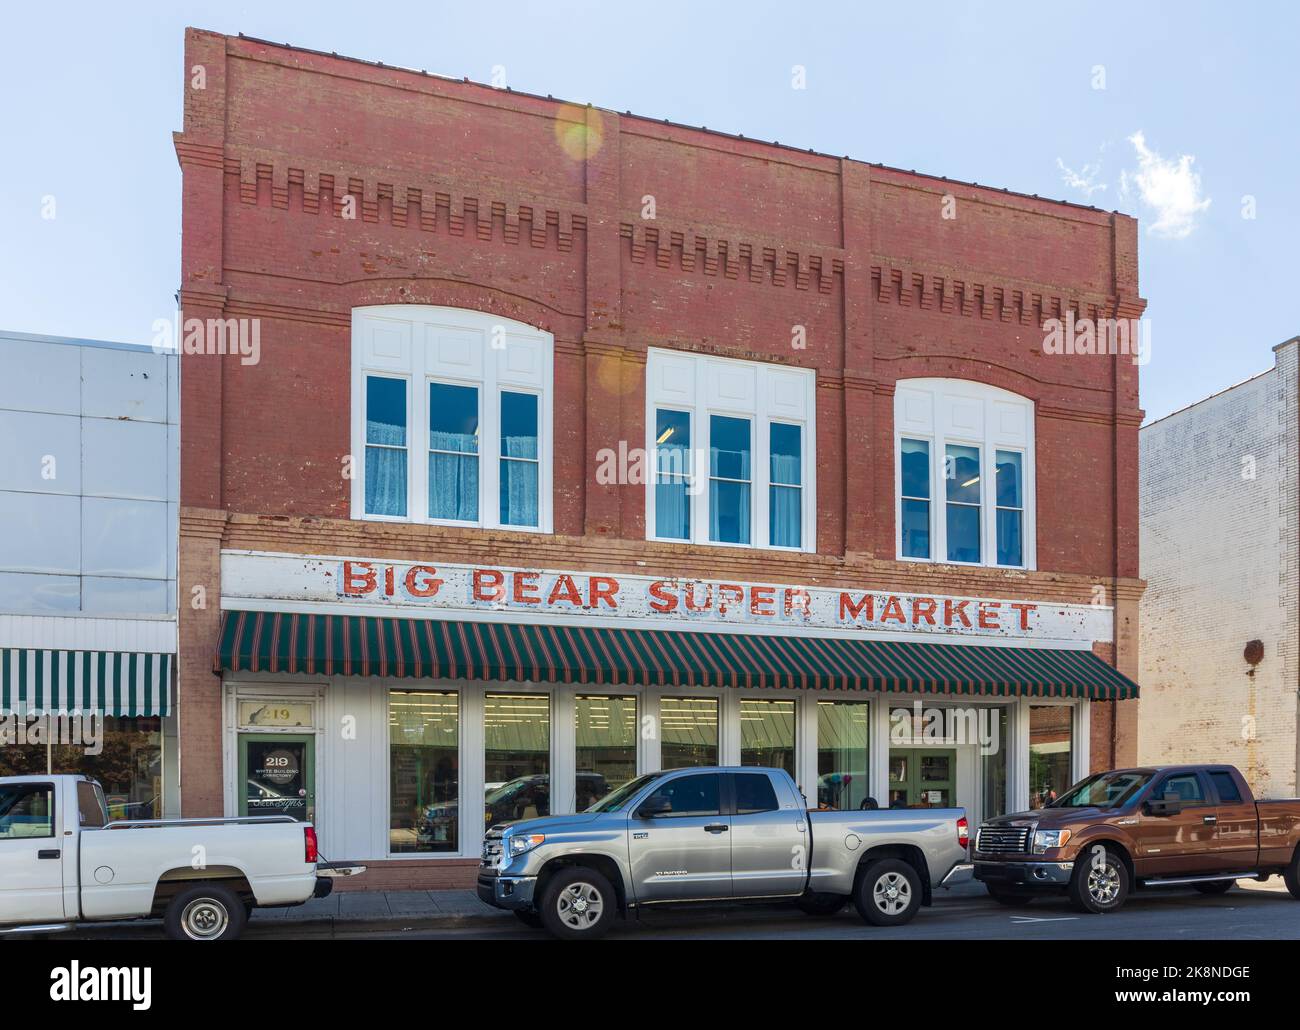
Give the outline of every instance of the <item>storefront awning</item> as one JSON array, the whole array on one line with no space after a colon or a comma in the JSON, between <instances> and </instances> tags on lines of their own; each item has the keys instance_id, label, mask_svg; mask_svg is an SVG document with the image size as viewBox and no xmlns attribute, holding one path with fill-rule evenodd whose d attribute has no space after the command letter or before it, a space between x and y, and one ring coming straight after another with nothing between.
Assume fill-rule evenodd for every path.
<instances>
[{"instance_id":1,"label":"storefront awning","mask_svg":"<svg viewBox=\"0 0 1300 1030\"><path fill-rule=\"evenodd\" d=\"M116 716L167 716L171 711L173 655L160 653L10 648L0 648L0 714L96 714Z\"/></svg>"},{"instance_id":2,"label":"storefront awning","mask_svg":"<svg viewBox=\"0 0 1300 1030\"><path fill-rule=\"evenodd\" d=\"M223 615L216 663L221 670L320 675L375 676L547 683L558 682L607 686L800 688L1122 699L1137 697L1138 686L1091 651L865 639L767 635L490 622L473 622L226 610Z\"/></svg>"}]
</instances>

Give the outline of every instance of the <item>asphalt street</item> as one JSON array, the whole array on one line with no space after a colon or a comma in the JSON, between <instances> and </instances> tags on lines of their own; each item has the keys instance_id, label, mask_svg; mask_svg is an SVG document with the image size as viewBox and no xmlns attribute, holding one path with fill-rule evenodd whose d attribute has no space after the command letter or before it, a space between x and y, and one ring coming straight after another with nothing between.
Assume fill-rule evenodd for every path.
<instances>
[{"instance_id":1,"label":"asphalt street","mask_svg":"<svg viewBox=\"0 0 1300 1030\"><path fill-rule=\"evenodd\" d=\"M1007 909L982 896L941 897L907 926L885 929L864 924L850 905L835 917L817 919L783 906L719 909L692 908L661 911L618 924L608 939L759 939L763 940L850 939L997 939L1108 939L1223 940L1300 939L1300 903L1279 889L1236 888L1225 895L1211 898L1185 888L1142 892L1117 913L1103 916L1077 914L1063 897L1042 898L1023 909ZM244 940L328 939L505 940L549 940L546 934L508 919L494 918L444 926L404 926L400 919L383 924L253 924L245 934ZM162 933L158 922L88 928L70 936L86 940L161 939Z\"/></svg>"}]
</instances>

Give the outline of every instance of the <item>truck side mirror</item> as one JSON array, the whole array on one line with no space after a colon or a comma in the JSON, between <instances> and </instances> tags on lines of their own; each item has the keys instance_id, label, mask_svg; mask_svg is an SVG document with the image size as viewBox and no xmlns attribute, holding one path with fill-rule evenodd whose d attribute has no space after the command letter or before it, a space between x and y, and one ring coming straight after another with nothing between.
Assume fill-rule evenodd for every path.
<instances>
[{"instance_id":1,"label":"truck side mirror","mask_svg":"<svg viewBox=\"0 0 1300 1030\"><path fill-rule=\"evenodd\" d=\"M1182 797L1175 793L1167 793L1160 799L1153 798L1148 800L1146 804L1146 809L1149 814L1156 816L1171 816L1179 814L1182 810Z\"/></svg>"},{"instance_id":2,"label":"truck side mirror","mask_svg":"<svg viewBox=\"0 0 1300 1030\"><path fill-rule=\"evenodd\" d=\"M668 814L672 811L671 799L665 794L654 794L639 807L636 813L638 818L647 819Z\"/></svg>"}]
</instances>

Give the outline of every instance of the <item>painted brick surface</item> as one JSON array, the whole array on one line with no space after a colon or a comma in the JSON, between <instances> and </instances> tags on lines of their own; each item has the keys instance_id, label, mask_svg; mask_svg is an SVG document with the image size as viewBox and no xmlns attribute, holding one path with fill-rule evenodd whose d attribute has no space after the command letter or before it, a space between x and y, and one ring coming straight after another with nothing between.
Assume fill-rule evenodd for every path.
<instances>
[{"instance_id":1,"label":"painted brick surface","mask_svg":"<svg viewBox=\"0 0 1300 1030\"><path fill-rule=\"evenodd\" d=\"M1140 482L1142 574L1149 584L1141 602L1141 700L1138 751L1142 763L1220 761L1236 763L1259 793L1285 797L1296 794L1297 710L1297 529L1297 340L1277 348L1275 369L1141 429ZM1261 640L1264 658L1254 668L1242 657L1247 642Z\"/></svg>"},{"instance_id":2,"label":"painted brick surface","mask_svg":"<svg viewBox=\"0 0 1300 1030\"><path fill-rule=\"evenodd\" d=\"M236 548L703 575L788 583L873 585L890 589L1089 602L1098 583L1120 612L1137 601L1137 366L1122 358L1044 355L1042 321L1070 309L1093 316L1138 317L1136 222L1121 215L335 57L190 29L185 69L205 68L205 90L187 89L184 131L175 138L184 177L182 300L186 316L260 318L262 357L257 366L213 356L183 358L182 563L217 597L212 547ZM384 302L447 305L500 313L555 335L554 530L547 536L349 521L349 483L339 474L349 445L350 309ZM815 368L817 373L817 555L646 543L643 487L597 484L596 452L644 441L645 353L652 345ZM1036 402L1039 570L1025 573L895 562L892 397L899 378L949 375L1007 388ZM220 751L210 710L187 721L184 792L187 814L221 810ZM182 688L210 707L219 683L211 666L215 621L182 605ZM1100 705L1093 761L1133 755L1127 721ZM1098 645L1123 671L1136 676L1136 651L1121 632L1118 647ZM791 347L795 325L805 327L807 347ZM356 219L344 219L345 196L356 197ZM655 219L642 217L647 196L654 199ZM957 217L941 217L950 196Z\"/></svg>"}]
</instances>

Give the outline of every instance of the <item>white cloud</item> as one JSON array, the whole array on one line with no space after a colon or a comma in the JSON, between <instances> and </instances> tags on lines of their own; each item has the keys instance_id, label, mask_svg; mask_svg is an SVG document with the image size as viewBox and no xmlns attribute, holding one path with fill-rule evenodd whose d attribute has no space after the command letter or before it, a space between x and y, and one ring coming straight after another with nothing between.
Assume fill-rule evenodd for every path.
<instances>
[{"instance_id":1,"label":"white cloud","mask_svg":"<svg viewBox=\"0 0 1300 1030\"><path fill-rule=\"evenodd\" d=\"M1155 210L1156 220L1148 225L1148 231L1156 235L1177 239L1186 238L1195 228L1197 217L1210 207L1211 198L1202 196L1201 178L1193 169L1195 156L1184 154L1175 160L1164 158L1147 146L1143 133L1140 129L1128 138L1137 155L1138 167L1136 172L1122 172L1120 178L1120 197L1126 197L1135 190L1142 203Z\"/></svg>"},{"instance_id":2,"label":"white cloud","mask_svg":"<svg viewBox=\"0 0 1300 1030\"><path fill-rule=\"evenodd\" d=\"M1092 164L1085 164L1077 171L1070 168L1058 156L1057 164L1062 173L1062 178L1066 185L1083 193L1087 198L1091 198L1094 193L1107 190L1107 184L1097 182L1101 167L1100 161Z\"/></svg>"}]
</instances>

